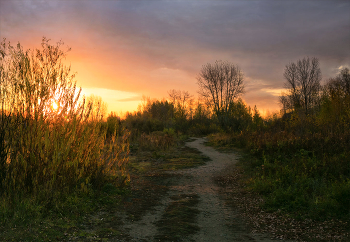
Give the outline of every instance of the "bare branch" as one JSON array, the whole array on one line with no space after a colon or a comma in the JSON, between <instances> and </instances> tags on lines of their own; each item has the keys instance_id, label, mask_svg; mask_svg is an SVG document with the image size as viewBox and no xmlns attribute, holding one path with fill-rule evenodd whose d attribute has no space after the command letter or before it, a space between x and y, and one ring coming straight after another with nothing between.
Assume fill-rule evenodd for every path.
<instances>
[{"instance_id":1,"label":"bare branch","mask_svg":"<svg viewBox=\"0 0 350 242\"><path fill-rule=\"evenodd\" d=\"M314 107L319 101L320 84L321 76L321 71L319 66L319 62L317 58L312 58L311 61L308 57L301 60L298 60L297 63L291 63L285 67L284 76L286 80L285 87L289 89L289 94L283 94L280 98L280 102L285 110L290 109L295 109L304 108L305 113L309 113L310 109Z\"/></svg>"},{"instance_id":2,"label":"bare branch","mask_svg":"<svg viewBox=\"0 0 350 242\"><path fill-rule=\"evenodd\" d=\"M228 62L217 61L213 64L209 63L203 66L199 74L197 79L200 90L199 92L200 96L206 100L206 102L210 104L217 116L223 115L227 114L230 106L240 95L244 93L244 77L242 72L239 67Z\"/></svg>"}]
</instances>

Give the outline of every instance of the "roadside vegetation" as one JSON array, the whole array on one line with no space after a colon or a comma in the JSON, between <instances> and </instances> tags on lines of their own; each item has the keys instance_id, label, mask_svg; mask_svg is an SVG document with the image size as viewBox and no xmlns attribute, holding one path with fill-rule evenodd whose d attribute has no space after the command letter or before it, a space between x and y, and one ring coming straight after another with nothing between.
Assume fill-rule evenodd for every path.
<instances>
[{"instance_id":1,"label":"roadside vegetation","mask_svg":"<svg viewBox=\"0 0 350 242\"><path fill-rule=\"evenodd\" d=\"M113 113L106 115L106 107L100 97L82 97L69 67L62 63L69 50L63 50L63 42L53 45L43 37L41 49L24 51L20 44L13 46L5 40L1 42L0 53L0 240L38 240L61 239L92 240L129 237L121 228L123 221L121 211L126 212L127 218L132 221L139 220L145 212L157 205L175 179L168 171L189 168L205 164L207 159L197 151L183 146L185 140L192 136L209 136L209 144L223 150L240 149L246 154L242 160L244 189L257 194L263 198L259 208L267 212L277 212L297 220L329 221L333 219L341 221L345 227L350 223L350 70L345 68L321 86L321 72L317 58L306 58L287 65L283 74L288 92L281 94L281 112L262 118L258 109L247 106L241 98L244 92L244 75L238 66L221 61L203 66L198 76L199 94L198 100L187 91L169 90L167 98L160 100L144 97L137 111L128 113L122 118ZM194 218L198 212L195 207L199 199L194 193L174 198L163 216L158 235L159 239L166 240L173 236L197 231Z\"/></svg>"},{"instance_id":2,"label":"roadside vegetation","mask_svg":"<svg viewBox=\"0 0 350 242\"><path fill-rule=\"evenodd\" d=\"M350 216L350 155L349 151L350 139L350 93L348 88L350 83L350 74L348 69L344 69L338 76L328 81L326 85L318 88L317 99L312 106L300 105L301 99L297 104L293 104L290 109L284 110L280 116L276 115L262 121L257 128L249 128L224 135L212 135L210 141L215 145L242 148L251 155L246 162L246 172L250 175L249 188L264 196L265 200L263 207L269 211L281 210L298 219L312 218L318 220L332 219L336 218L348 221Z\"/></svg>"}]
</instances>

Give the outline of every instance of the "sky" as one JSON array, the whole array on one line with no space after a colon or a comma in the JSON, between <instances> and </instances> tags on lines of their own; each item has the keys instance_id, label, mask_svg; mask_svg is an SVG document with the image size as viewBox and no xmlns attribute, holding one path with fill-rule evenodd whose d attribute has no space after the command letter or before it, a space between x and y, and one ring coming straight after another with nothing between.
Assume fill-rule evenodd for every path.
<instances>
[{"instance_id":1,"label":"sky","mask_svg":"<svg viewBox=\"0 0 350 242\"><path fill-rule=\"evenodd\" d=\"M196 97L198 92L197 77L203 65L213 63L217 60L228 61L240 67L245 77L245 93L242 97L248 105L257 107L262 113L268 111L272 112L281 109L277 99L284 87L283 71L286 65L308 56L319 58L324 83L339 72L340 67L350 67L350 1L325 0L313 1L289 0L233 1L223 0L209 1L195 0L177 1L145 0L141 1L85 0L0 0L0 39L5 38L13 44L20 42L24 49L39 48L43 37L51 39L50 43L54 44L60 40L73 49L67 54L66 61L76 73L76 80L85 95L98 95L108 104L108 111L123 112L136 110L143 96L160 99L168 96L167 92L172 89L188 91Z\"/></svg>"}]
</instances>

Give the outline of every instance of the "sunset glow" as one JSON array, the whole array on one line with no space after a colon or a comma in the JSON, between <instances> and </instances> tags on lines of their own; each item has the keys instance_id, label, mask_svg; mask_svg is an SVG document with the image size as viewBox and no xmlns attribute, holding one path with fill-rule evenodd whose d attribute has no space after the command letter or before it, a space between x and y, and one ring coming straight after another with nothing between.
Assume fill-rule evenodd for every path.
<instances>
[{"instance_id":1,"label":"sunset glow","mask_svg":"<svg viewBox=\"0 0 350 242\"><path fill-rule=\"evenodd\" d=\"M314 56L319 58L324 82L339 71L339 66L350 66L349 32L344 30L349 26L350 4L343 1L286 1L282 3L278 1L208 1L160 1L58 1L52 0L44 4L36 1L25 0L21 1L0 1L0 38L5 38L13 44L20 42L24 49L40 48L40 42L43 36L50 38L53 45L61 39L70 49L64 63L70 65L76 81L86 94L100 95L107 104L108 111L123 112L136 110L142 96L160 99L167 98L167 92L172 89L188 91L196 97L198 92L197 77L202 65L219 60L226 60L239 66L245 75L245 92L242 97L247 104L260 110L278 111L280 107L278 98L284 87L283 71L286 65L305 56Z\"/></svg>"},{"instance_id":2,"label":"sunset glow","mask_svg":"<svg viewBox=\"0 0 350 242\"><path fill-rule=\"evenodd\" d=\"M53 102L52 105L52 107L53 111L57 111L59 106L58 106L57 102Z\"/></svg>"},{"instance_id":3,"label":"sunset glow","mask_svg":"<svg viewBox=\"0 0 350 242\"><path fill-rule=\"evenodd\" d=\"M0 0L0 241L91 241L219 241L349 241L350 202L350 0L287 0L205 0Z\"/></svg>"}]
</instances>

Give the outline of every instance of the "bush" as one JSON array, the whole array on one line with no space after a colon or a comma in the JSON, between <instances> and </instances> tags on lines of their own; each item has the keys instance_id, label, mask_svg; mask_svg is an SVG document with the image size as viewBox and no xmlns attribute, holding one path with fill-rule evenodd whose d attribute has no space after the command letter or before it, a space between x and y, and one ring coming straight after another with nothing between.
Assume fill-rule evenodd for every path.
<instances>
[{"instance_id":1,"label":"bush","mask_svg":"<svg viewBox=\"0 0 350 242\"><path fill-rule=\"evenodd\" d=\"M175 141L175 136L168 131L170 130L166 130L166 132L158 131L152 132L152 133L148 135L144 133L139 137L138 142L140 148L144 150L156 151L159 150L165 150L174 145Z\"/></svg>"},{"instance_id":2,"label":"bush","mask_svg":"<svg viewBox=\"0 0 350 242\"><path fill-rule=\"evenodd\" d=\"M120 119L116 114L112 112L107 118L106 124L107 126L107 135L106 133L107 139L109 139L115 135L121 135L122 127L121 128L121 123Z\"/></svg>"}]
</instances>

